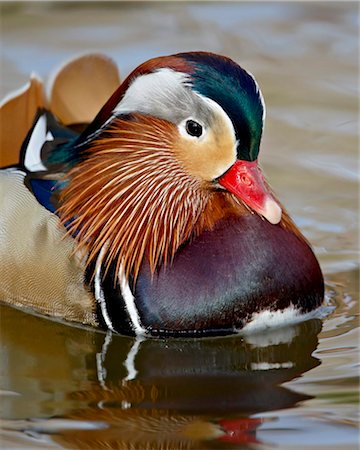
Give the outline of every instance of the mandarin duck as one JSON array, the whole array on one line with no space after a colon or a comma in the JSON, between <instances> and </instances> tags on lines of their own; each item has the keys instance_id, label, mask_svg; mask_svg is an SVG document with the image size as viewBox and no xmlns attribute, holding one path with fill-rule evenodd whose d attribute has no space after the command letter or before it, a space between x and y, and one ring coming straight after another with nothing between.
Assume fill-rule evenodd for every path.
<instances>
[{"instance_id":1,"label":"mandarin duck","mask_svg":"<svg viewBox=\"0 0 360 450\"><path fill-rule=\"evenodd\" d=\"M56 73L46 100L41 81L33 78L27 89L26 100L22 91L3 105L2 121L4 154L10 154L0 175L2 187L0 223L1 280L0 295L4 302L54 317L99 327L123 334L189 336L223 335L237 333L263 314L287 317L286 311L298 317L319 307L324 297L324 281L318 262L308 243L274 195L257 163L265 117L265 105L259 86L252 75L229 58L205 52L191 52L151 59L138 67L119 85L117 71L105 57L89 55L73 61ZM25 115L28 132L22 145L19 159L4 124L11 117L21 117Z\"/></svg>"}]
</instances>

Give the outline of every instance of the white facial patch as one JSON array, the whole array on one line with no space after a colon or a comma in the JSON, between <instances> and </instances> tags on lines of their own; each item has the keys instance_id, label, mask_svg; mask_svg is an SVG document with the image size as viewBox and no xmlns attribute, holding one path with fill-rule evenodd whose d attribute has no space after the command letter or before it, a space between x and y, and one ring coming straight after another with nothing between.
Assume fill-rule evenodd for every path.
<instances>
[{"instance_id":1,"label":"white facial patch","mask_svg":"<svg viewBox=\"0 0 360 450\"><path fill-rule=\"evenodd\" d=\"M150 114L165 119L172 116L171 109L179 109L186 110L186 105L191 103L191 91L185 87L189 85L189 77L186 73L179 72L166 68L162 68L155 72L139 76L131 83L120 103L114 109L114 114L124 114L134 112L139 112L145 114Z\"/></svg>"}]
</instances>

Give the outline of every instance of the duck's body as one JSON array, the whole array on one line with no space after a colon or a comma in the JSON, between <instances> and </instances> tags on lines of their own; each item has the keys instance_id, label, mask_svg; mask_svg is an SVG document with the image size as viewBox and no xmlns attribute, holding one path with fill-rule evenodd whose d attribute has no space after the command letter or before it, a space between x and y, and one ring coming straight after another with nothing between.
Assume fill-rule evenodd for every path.
<instances>
[{"instance_id":1,"label":"duck's body","mask_svg":"<svg viewBox=\"0 0 360 450\"><path fill-rule=\"evenodd\" d=\"M1 285L1 298L16 306L30 307L42 313L109 329L126 334L227 334L236 332L249 322L254 314L265 310L280 311L292 307L300 312L307 312L319 306L323 298L323 278L317 261L308 244L272 195L257 166L257 159L264 117L263 102L259 89L252 77L230 60L216 55L194 53L153 60L140 67L123 83L84 132L77 136L59 127L50 131L51 116L44 114L39 116L24 148L22 172L7 169L0 175L7 194L3 196L0 249L4 275ZM37 150L40 159L37 163L28 155L41 126L44 138ZM217 91L218 83L224 83L225 94ZM48 132L56 139L49 148Z\"/></svg>"}]
</instances>

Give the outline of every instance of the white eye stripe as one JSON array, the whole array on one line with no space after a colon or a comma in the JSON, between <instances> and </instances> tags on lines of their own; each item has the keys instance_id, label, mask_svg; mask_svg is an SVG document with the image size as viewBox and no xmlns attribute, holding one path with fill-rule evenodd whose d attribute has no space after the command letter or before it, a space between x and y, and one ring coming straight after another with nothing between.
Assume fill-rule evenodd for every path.
<instances>
[{"instance_id":1,"label":"white eye stripe","mask_svg":"<svg viewBox=\"0 0 360 450\"><path fill-rule=\"evenodd\" d=\"M122 114L136 111L146 113L151 113L157 110L163 113L167 112L163 109L171 102L175 102L174 107L175 109L180 97L189 97L191 91L186 88L189 84L189 76L184 73L175 71L166 67L155 72L139 76L131 83L124 96L114 110L114 114Z\"/></svg>"},{"instance_id":2,"label":"white eye stripe","mask_svg":"<svg viewBox=\"0 0 360 450\"><path fill-rule=\"evenodd\" d=\"M194 93L187 87L191 86L190 78L187 74L163 67L155 72L139 76L132 81L129 86L120 102L117 104L109 118L102 124L100 129L89 135L85 141L81 142L81 145L86 144L92 140L118 116L125 114L130 114L135 112L152 115L161 118L177 123L174 119L177 107L184 111L194 103Z\"/></svg>"}]
</instances>

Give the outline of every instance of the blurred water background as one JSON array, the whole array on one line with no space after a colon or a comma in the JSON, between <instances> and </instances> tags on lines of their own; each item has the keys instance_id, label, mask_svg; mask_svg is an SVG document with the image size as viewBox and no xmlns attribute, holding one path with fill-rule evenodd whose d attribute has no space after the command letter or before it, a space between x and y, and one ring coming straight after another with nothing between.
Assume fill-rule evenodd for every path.
<instances>
[{"instance_id":1,"label":"blurred water background","mask_svg":"<svg viewBox=\"0 0 360 450\"><path fill-rule=\"evenodd\" d=\"M260 161L272 186L314 248L326 278L326 304L332 311L323 320L317 319L262 335L200 340L135 340L62 324L1 306L0 380L1 448L156 449L353 449L358 448L359 254L358 215L359 183L359 2L157 2L22 2L1 2L1 97L24 84L33 70L45 78L54 67L69 57L89 51L101 51L114 58L123 76L140 63L152 57L181 51L208 50L229 56L255 75L262 89L267 106L267 118Z\"/></svg>"}]
</instances>

